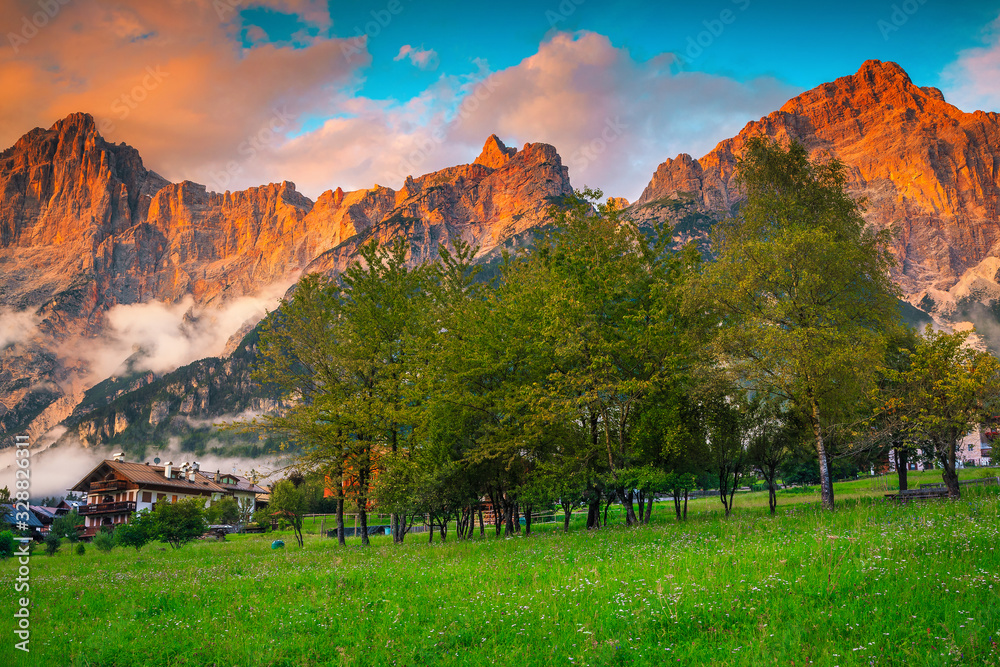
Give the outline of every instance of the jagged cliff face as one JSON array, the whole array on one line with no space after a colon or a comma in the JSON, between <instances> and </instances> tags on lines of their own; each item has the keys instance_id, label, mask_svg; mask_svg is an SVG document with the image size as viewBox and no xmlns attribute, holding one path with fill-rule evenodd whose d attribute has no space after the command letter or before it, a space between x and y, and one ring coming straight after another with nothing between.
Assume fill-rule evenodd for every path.
<instances>
[{"instance_id":1,"label":"jagged cliff face","mask_svg":"<svg viewBox=\"0 0 1000 667\"><path fill-rule=\"evenodd\" d=\"M384 187L345 193L341 188L324 193L315 204L286 182L218 195L193 182L171 183L144 167L138 152L127 145L104 142L88 114L73 114L47 130L33 129L0 157L0 313L35 313L33 332L0 350L0 443L10 442L15 433L26 432L36 438L65 419L85 445L101 444L133 428L138 404L114 413L95 409L103 401L118 400L118 394L95 398L83 393L94 381L86 352L108 334L108 314L116 307L155 302L190 305L192 322L200 309L215 308L272 286L283 292L304 270L337 273L353 259L360 244L374 238L384 242L401 235L410 241L413 263L436 257L437 244L459 239L478 246L484 256L516 235L542 223L552 199L572 192L566 169L552 146L531 143L519 152L491 136L476 162L407 180L399 191ZM230 369L223 365L197 387L173 384L145 422L155 426L176 416L219 414L221 393ZM113 380L114 391L134 394L158 381L156 374L122 370L129 380L124 390ZM245 325L227 348L233 350L251 327ZM248 380L232 378L234 387Z\"/></svg>"},{"instance_id":2,"label":"jagged cliff face","mask_svg":"<svg viewBox=\"0 0 1000 667\"><path fill-rule=\"evenodd\" d=\"M491 135L475 162L407 179L398 190L380 186L358 191L329 190L313 203L288 182L217 195L194 183L169 183L145 167L135 149L103 141L89 116L75 113L47 130L35 129L0 155L0 315L28 311L37 327L13 344L0 331L0 443L25 430L35 436L62 422L67 435L89 446L154 440L196 420L274 405L254 387L247 372L254 349L241 339L249 325L230 341L228 358L200 361L165 376L136 367L85 392L88 371L85 350L103 339L114 307L161 302L212 309L270 286L289 287L302 271L338 272L348 265L362 243L406 238L413 263L435 258L438 244L459 239L478 247L481 261L490 261L501 249L527 240L546 219L549 206L572 192L567 172L553 146L531 143L516 151ZM867 221L895 233L896 276L908 300L946 322L975 321L982 332L994 326L1000 342L1000 224L996 214L1000 191L1000 115L963 112L948 104L937 89L916 87L897 64L869 61L856 73L800 95L697 160L683 154L660 165L638 202L613 201L643 223L669 219L678 240L705 239L713 221L734 213L741 197L732 177L747 139L762 135L804 143L814 157L833 156L846 163L852 192L868 200Z\"/></svg>"},{"instance_id":3,"label":"jagged cliff face","mask_svg":"<svg viewBox=\"0 0 1000 667\"><path fill-rule=\"evenodd\" d=\"M828 156L840 159L847 167L852 193L867 198L867 221L895 233L893 252L898 262L895 277L909 301L948 322L968 318L971 301L994 305L1000 294L997 275L1000 235L997 207L1000 180L1000 114L979 112L966 113L947 103L938 89L916 86L897 64L867 61L857 73L817 87L787 102L780 110L747 125L738 136L721 142L712 152L697 161L685 154L661 164L632 211L643 220L663 215L675 221L706 222L731 214L741 197L732 180L737 158L749 138L764 135L783 141L794 139L806 146L814 158ZM692 224L681 230L697 237L706 233L707 224Z\"/></svg>"},{"instance_id":4,"label":"jagged cliff face","mask_svg":"<svg viewBox=\"0 0 1000 667\"><path fill-rule=\"evenodd\" d=\"M342 243L317 257L308 267L308 271L336 272L344 269L355 255L359 246L375 238L382 244L400 236L409 241L411 263L436 259L438 246L460 240L479 248L479 256L483 257L526 231L544 224L550 203L573 192L568 173L555 149L547 144L526 144L521 151L506 147L494 134L487 141L481 154L473 164L454 167L415 178L409 177L399 191L383 188L344 194L341 190L321 196L312 214L338 221Z\"/></svg>"}]
</instances>

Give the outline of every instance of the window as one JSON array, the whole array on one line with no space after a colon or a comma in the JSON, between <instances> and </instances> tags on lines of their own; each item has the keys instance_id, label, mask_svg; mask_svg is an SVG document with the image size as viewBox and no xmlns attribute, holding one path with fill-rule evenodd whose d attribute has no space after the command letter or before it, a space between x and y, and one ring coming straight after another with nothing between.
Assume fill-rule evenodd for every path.
<instances>
[{"instance_id":1,"label":"window","mask_svg":"<svg viewBox=\"0 0 1000 667\"><path fill-rule=\"evenodd\" d=\"M143 502L147 503L152 502L152 493L148 491L143 491L141 497Z\"/></svg>"},{"instance_id":2,"label":"window","mask_svg":"<svg viewBox=\"0 0 1000 667\"><path fill-rule=\"evenodd\" d=\"M172 503L176 503L178 499L178 497L176 494L172 496L172 500L171 501Z\"/></svg>"}]
</instances>

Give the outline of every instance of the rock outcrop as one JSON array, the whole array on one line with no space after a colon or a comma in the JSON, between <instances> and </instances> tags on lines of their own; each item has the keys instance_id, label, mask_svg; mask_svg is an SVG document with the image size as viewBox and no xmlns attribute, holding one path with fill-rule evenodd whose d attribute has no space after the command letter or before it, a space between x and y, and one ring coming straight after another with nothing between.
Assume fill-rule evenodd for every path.
<instances>
[{"instance_id":1,"label":"rock outcrop","mask_svg":"<svg viewBox=\"0 0 1000 667\"><path fill-rule=\"evenodd\" d=\"M554 147L546 144L526 144L521 151L508 148L493 134L473 164L449 168L416 178L408 177L400 191L381 188L344 194L324 193L312 215L325 215L332 221L324 226L340 230L341 243L318 257L307 266L307 271L337 272L345 268L361 245L373 239L383 243L398 237L407 238L410 248L410 261L414 263L436 259L438 244L461 240L479 249L478 253L481 258L518 236L545 223L550 205L573 192L568 173ZM320 203L325 200L330 204L320 212Z\"/></svg>"}]
</instances>

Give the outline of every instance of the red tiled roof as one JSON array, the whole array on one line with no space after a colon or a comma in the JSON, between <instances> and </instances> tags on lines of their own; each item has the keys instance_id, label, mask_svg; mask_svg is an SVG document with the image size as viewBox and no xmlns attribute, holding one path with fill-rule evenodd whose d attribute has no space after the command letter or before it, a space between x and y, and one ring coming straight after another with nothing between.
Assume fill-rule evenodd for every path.
<instances>
[{"instance_id":1,"label":"red tiled roof","mask_svg":"<svg viewBox=\"0 0 1000 667\"><path fill-rule=\"evenodd\" d=\"M219 485L200 471L196 471L194 480L190 481L186 476L182 479L164 477L165 466L158 466L139 463L109 460L105 460L99 464L71 489L75 491L88 491L91 483L105 479L109 472L114 472L116 476L141 486L149 486L166 487L190 493L209 492L216 492L227 493L229 489ZM174 470L179 471L180 467L175 465Z\"/></svg>"}]
</instances>

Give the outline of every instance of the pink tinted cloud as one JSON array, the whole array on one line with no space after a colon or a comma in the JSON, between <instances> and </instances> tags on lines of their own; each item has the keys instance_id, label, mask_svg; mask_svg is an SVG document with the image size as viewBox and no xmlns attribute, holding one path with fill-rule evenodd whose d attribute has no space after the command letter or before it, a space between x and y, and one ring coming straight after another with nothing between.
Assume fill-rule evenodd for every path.
<instances>
[{"instance_id":1,"label":"pink tinted cloud","mask_svg":"<svg viewBox=\"0 0 1000 667\"><path fill-rule=\"evenodd\" d=\"M139 149L147 165L173 180L205 175L205 165L248 160L245 143L273 124L276 115L288 119L282 132L296 129L301 115L327 111L332 92L353 85L357 69L371 61L365 49L345 59L344 40L316 36L301 49L264 44L245 49L239 44L239 9L245 6L235 0L158 2L94 0L67 4L15 48L6 43L0 50L0 86L17 104L0 105L0 145L8 146L31 127L45 126L74 111L85 111L94 115L104 136L111 141L125 141ZM37 2L17 0L0 8L0 25L18 25L38 7ZM273 1L251 3L305 12L321 26L324 21L319 2Z\"/></svg>"},{"instance_id":2,"label":"pink tinted cloud","mask_svg":"<svg viewBox=\"0 0 1000 667\"><path fill-rule=\"evenodd\" d=\"M456 164L472 162L486 138L495 131L507 144L520 147L527 142L549 142L558 148L576 188L585 184L603 188L607 194L636 198L660 162L683 151L700 157L722 139L735 135L746 124L778 108L799 90L767 77L744 82L696 72L673 74L673 55L665 54L646 61L635 60L627 50L613 46L607 37L593 33L559 33L540 45L538 52L514 66L493 73L483 62L474 77L443 77L421 95L405 103L353 98L342 108L351 112L276 148L265 162L312 197L336 185L350 190L380 184L398 188L407 174L417 175Z\"/></svg>"},{"instance_id":3,"label":"pink tinted cloud","mask_svg":"<svg viewBox=\"0 0 1000 667\"><path fill-rule=\"evenodd\" d=\"M968 113L976 110L991 111L1000 111L1000 18L996 18L984 31L984 46L961 51L955 61L945 68L942 74L943 91L947 100Z\"/></svg>"},{"instance_id":4,"label":"pink tinted cloud","mask_svg":"<svg viewBox=\"0 0 1000 667\"><path fill-rule=\"evenodd\" d=\"M401 47L394 61L399 61L405 58L409 59L411 63L420 69L427 70L432 70L437 69L439 62L439 58L437 52L432 49L428 50L422 48L415 48L408 44Z\"/></svg>"}]
</instances>

